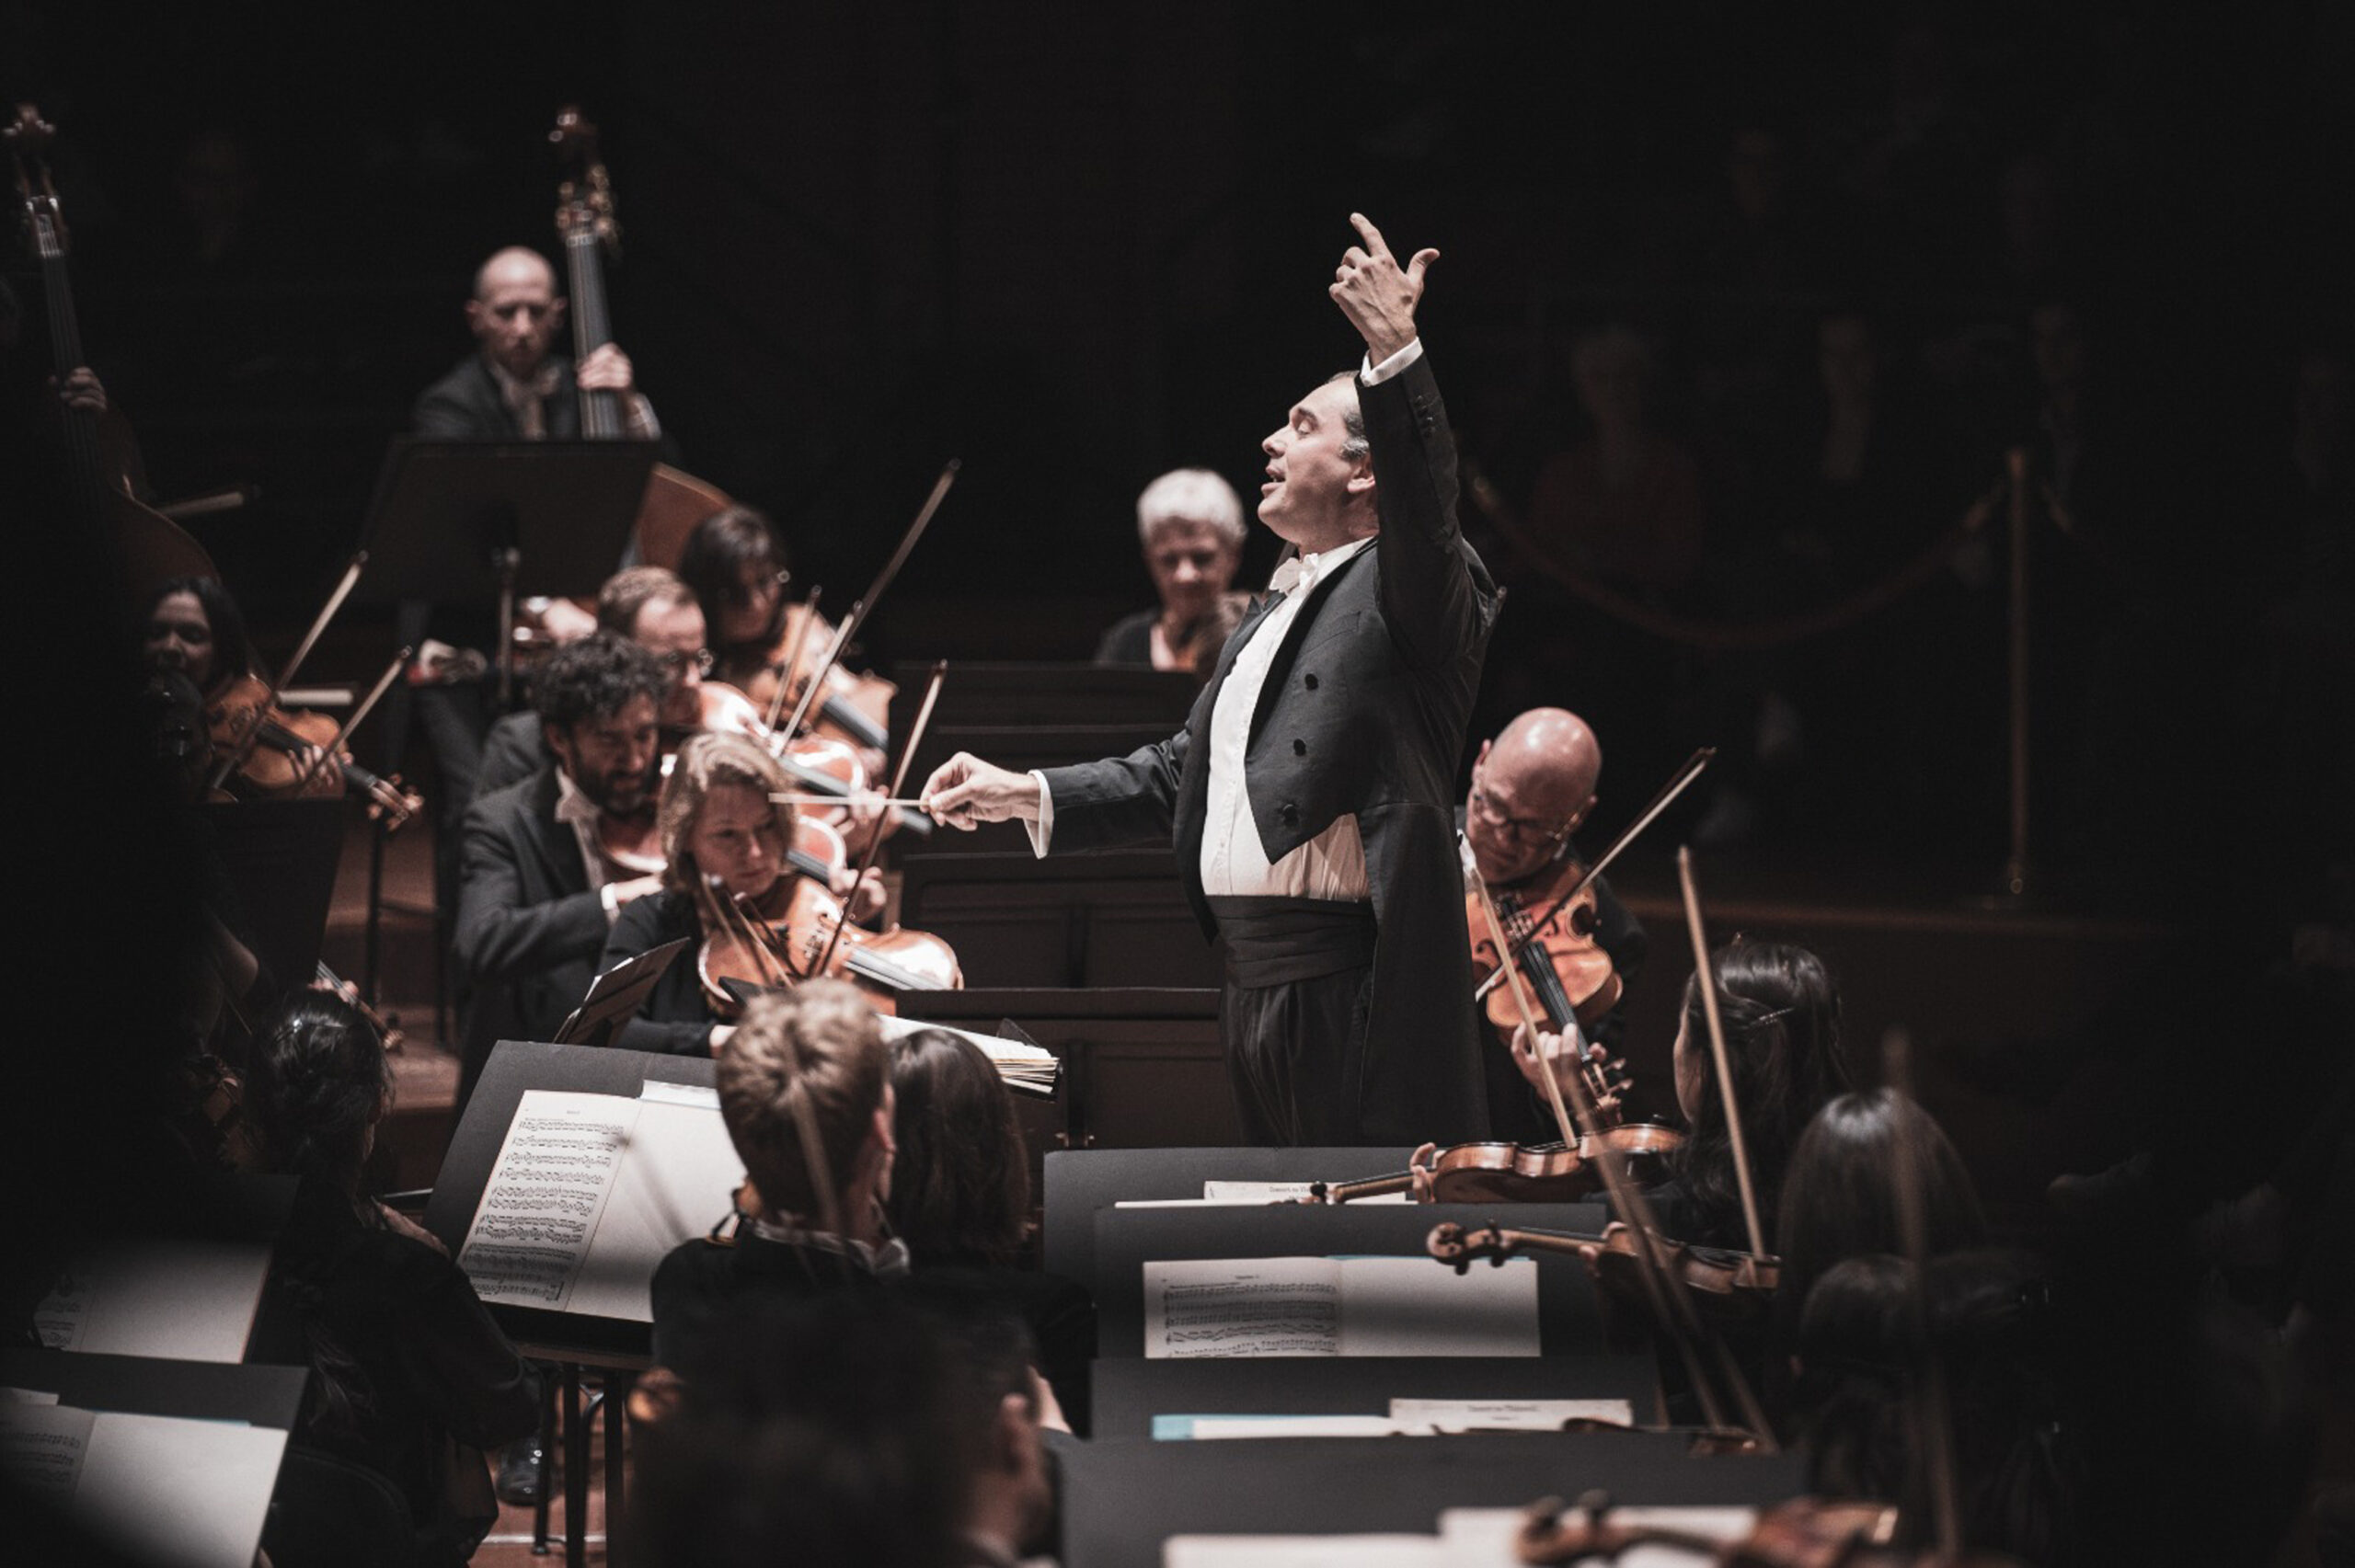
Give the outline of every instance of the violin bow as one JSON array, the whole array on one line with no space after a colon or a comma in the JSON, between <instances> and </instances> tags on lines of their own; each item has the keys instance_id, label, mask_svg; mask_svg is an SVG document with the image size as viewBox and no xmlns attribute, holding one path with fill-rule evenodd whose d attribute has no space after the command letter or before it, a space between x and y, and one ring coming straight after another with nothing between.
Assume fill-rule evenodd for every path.
<instances>
[{"instance_id":1,"label":"violin bow","mask_svg":"<svg viewBox=\"0 0 2355 1568\"><path fill-rule=\"evenodd\" d=\"M814 584L804 601L804 613L786 654L780 675L764 719L764 727L774 734L784 706L785 699L812 626L816 624L818 605L823 589Z\"/></svg>"},{"instance_id":2,"label":"violin bow","mask_svg":"<svg viewBox=\"0 0 2355 1568\"><path fill-rule=\"evenodd\" d=\"M265 699L256 711L256 720L236 747L217 765L209 787L219 789L252 752L261 735L261 718L293 678L337 612L356 586L368 558L366 550L356 552L308 631L274 681L267 684Z\"/></svg>"},{"instance_id":3,"label":"violin bow","mask_svg":"<svg viewBox=\"0 0 2355 1568\"><path fill-rule=\"evenodd\" d=\"M945 680L948 661L943 659L936 661L918 713L905 741L890 793L891 798L900 796ZM879 831L870 833L851 888L814 972L822 975L848 921L850 910L873 866L883 835Z\"/></svg>"},{"instance_id":4,"label":"violin bow","mask_svg":"<svg viewBox=\"0 0 2355 1568\"><path fill-rule=\"evenodd\" d=\"M348 738L369 715L384 696L413 655L414 648L404 647L395 657L367 694L344 721L327 745L319 751L301 772L294 783L292 793L298 795L329 758L339 754Z\"/></svg>"},{"instance_id":5,"label":"violin bow","mask_svg":"<svg viewBox=\"0 0 2355 1568\"><path fill-rule=\"evenodd\" d=\"M1914 1352L1921 1356L1915 1398L1908 1402L1914 1427L1916 1462L1924 1467L1939 1562L1959 1562L1962 1549L1959 1482L1949 1402L1943 1365L1931 1341L1926 1286L1928 1228L1926 1207L1916 1164L1902 1157L1893 1159L1892 1177L1900 1234L1912 1274L1906 1309ZM1884 1072L1889 1084L1906 1104L1919 1109L1913 1092L1910 1037L1902 1028L1891 1028L1883 1037Z\"/></svg>"},{"instance_id":6,"label":"violin bow","mask_svg":"<svg viewBox=\"0 0 2355 1568\"><path fill-rule=\"evenodd\" d=\"M1569 886L1528 922L1528 934L1509 948L1499 948L1503 955L1499 974L1491 975L1476 988L1474 1001L1482 1001L1501 982L1502 970L1517 960L1521 953L1558 911L1593 882L1704 771L1717 751L1713 746L1698 748L1662 787L1645 808Z\"/></svg>"},{"instance_id":7,"label":"violin bow","mask_svg":"<svg viewBox=\"0 0 2355 1568\"><path fill-rule=\"evenodd\" d=\"M804 716L811 698L848 643L854 638L926 530L961 468L961 459L952 457L946 463L926 498L892 555L839 630L823 662L815 670L796 716ZM798 725L787 734L798 733Z\"/></svg>"},{"instance_id":8,"label":"violin bow","mask_svg":"<svg viewBox=\"0 0 2355 1568\"><path fill-rule=\"evenodd\" d=\"M832 670L848 641L854 620L862 616L863 601L854 603L851 618L837 626L812 676L803 689L785 727L779 730L772 727L776 744L781 748L798 736L811 708L819 700L825 674Z\"/></svg>"},{"instance_id":9,"label":"violin bow","mask_svg":"<svg viewBox=\"0 0 2355 1568\"><path fill-rule=\"evenodd\" d=\"M1544 1086L1567 1146L1580 1149L1581 1132L1614 1207L1637 1230L1634 1254L1655 1315L1677 1345L1679 1355L1709 1425L1728 1425L1717 1391L1702 1366L1696 1345L1705 1333L1702 1320L1685 1292L1684 1281L1667 1267L1658 1250L1660 1238L1654 1213L1616 1151L1603 1141L1582 1072L1572 1077L1573 1093L1568 1105L1551 1061L1542 1061ZM1771 1453L1776 1449L1770 1423L1721 1340L1713 1337L1720 1369L1762 1450ZM1542 1034L1516 968L1507 967L1507 979L1534 1047ZM1507 938L1485 884L1475 876L1481 908L1501 951Z\"/></svg>"},{"instance_id":10,"label":"violin bow","mask_svg":"<svg viewBox=\"0 0 2355 1568\"><path fill-rule=\"evenodd\" d=\"M1685 921L1694 953L1707 1031L1723 1107L1727 1120L1739 1191L1752 1258L1766 1256L1742 1120L1722 1025L1717 982L1707 948L1689 846L1679 846L1677 861Z\"/></svg>"}]
</instances>

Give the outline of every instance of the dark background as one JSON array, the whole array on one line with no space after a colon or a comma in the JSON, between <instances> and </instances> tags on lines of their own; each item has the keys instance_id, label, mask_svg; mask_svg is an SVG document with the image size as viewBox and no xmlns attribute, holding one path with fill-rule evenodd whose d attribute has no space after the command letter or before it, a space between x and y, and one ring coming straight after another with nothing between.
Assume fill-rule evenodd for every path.
<instances>
[{"instance_id":1,"label":"dark background","mask_svg":"<svg viewBox=\"0 0 2355 1568\"><path fill-rule=\"evenodd\" d=\"M1405 246L1440 246L1424 325L1464 446L1515 508L1587 426L1568 367L1574 341L1610 323L1643 333L1654 361L1650 424L1699 477L1705 565L1689 581L1621 586L1695 622L1747 624L1830 604L1936 536L1993 484L2012 444L2045 456L2035 313L2065 307L2083 341L2096 427L2069 497L2079 541L2039 528L2039 808L2055 858L2143 860L2150 838L2297 795L2311 645L2280 646L2267 618L2317 583L2344 588L2353 20L2332 7L1880 7L1796 17L1755 6L1574 6L811 5L125 7L16 3L0 7L0 84L54 120L88 355L136 426L162 497L253 480L258 506L194 524L272 647L292 640L354 543L383 450L419 389L469 350L459 308L479 259L505 243L552 244L554 110L575 101L602 127L625 235L612 280L616 331L691 471L772 513L837 607L867 582L945 457L965 459L958 491L869 632L867 658L1086 657L1103 624L1149 597L1133 544L1132 497L1159 470L1203 463L1255 494L1260 435L1358 345L1321 291L1360 208ZM2003 843L2003 539L1983 536L1898 608L1811 642L1729 655L1627 629L1569 596L1469 509L1466 523L1516 597L1492 655L1478 733L1534 701L1577 706L1603 732L1624 809L1696 743L1726 749L1714 791L1738 795L1705 837L1862 841L1986 857ZM1821 418L1817 324L1846 309L1871 320L1890 446L1870 496L1832 526L1807 476ZM2319 488L2292 467L2302 378L2313 379L2339 467ZM389 633L356 611L320 674L373 670ZM36 280L11 253L23 324L14 377L44 373ZM2200 763L2168 764L2188 720L2209 739ZM1258 534L1244 574L1257 582L1273 553ZM1745 215L1743 157L1767 189Z\"/></svg>"}]
</instances>

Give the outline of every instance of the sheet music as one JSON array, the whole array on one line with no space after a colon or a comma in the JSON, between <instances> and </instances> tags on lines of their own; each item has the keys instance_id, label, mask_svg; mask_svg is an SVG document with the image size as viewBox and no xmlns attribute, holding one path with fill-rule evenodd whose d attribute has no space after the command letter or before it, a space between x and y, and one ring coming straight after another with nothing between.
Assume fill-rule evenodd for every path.
<instances>
[{"instance_id":1,"label":"sheet music","mask_svg":"<svg viewBox=\"0 0 2355 1568\"><path fill-rule=\"evenodd\" d=\"M684 1241L701 1236L729 1214L732 1196L747 1177L712 1096L700 1104L650 1094L638 1102L636 1121L627 1136L619 1172L596 1226L586 1259L572 1286L565 1310L587 1315L651 1322L650 1281L663 1256Z\"/></svg>"},{"instance_id":2,"label":"sheet music","mask_svg":"<svg viewBox=\"0 0 2355 1568\"><path fill-rule=\"evenodd\" d=\"M618 1173L641 1103L602 1094L527 1089L520 1101L457 1260L484 1301L564 1310Z\"/></svg>"},{"instance_id":3,"label":"sheet music","mask_svg":"<svg viewBox=\"0 0 2355 1568\"><path fill-rule=\"evenodd\" d=\"M1394 1398L1389 1402L1390 1416L1401 1431L1454 1433L1475 1430L1559 1430L1563 1421L1573 1419L1599 1421L1620 1426L1633 1426L1633 1406L1626 1400L1538 1399L1534 1400Z\"/></svg>"},{"instance_id":4,"label":"sheet music","mask_svg":"<svg viewBox=\"0 0 2355 1568\"><path fill-rule=\"evenodd\" d=\"M95 1532L145 1561L193 1568L248 1568L254 1559L288 1435L284 1430L236 1423L157 1416L10 1399L0 1402L0 1469L13 1483L68 1510Z\"/></svg>"},{"instance_id":5,"label":"sheet music","mask_svg":"<svg viewBox=\"0 0 2355 1568\"><path fill-rule=\"evenodd\" d=\"M267 1242L132 1238L114 1241L73 1258L34 1312L36 1331L45 1346L72 1351L234 1364L243 1360L269 1271L272 1249Z\"/></svg>"},{"instance_id":6,"label":"sheet music","mask_svg":"<svg viewBox=\"0 0 2355 1568\"><path fill-rule=\"evenodd\" d=\"M1322 1356L1534 1356L1540 1354L1537 1265L1525 1257L1459 1276L1425 1259L1380 1257L1168 1260L1143 1264L1146 1358Z\"/></svg>"},{"instance_id":7,"label":"sheet music","mask_svg":"<svg viewBox=\"0 0 2355 1568\"><path fill-rule=\"evenodd\" d=\"M1441 1568L1446 1562L1443 1544L1435 1537L1409 1535L1301 1536L1182 1535L1170 1537L1163 1545L1162 1568Z\"/></svg>"},{"instance_id":8,"label":"sheet music","mask_svg":"<svg viewBox=\"0 0 2355 1568\"><path fill-rule=\"evenodd\" d=\"M1266 1182L1233 1180L1206 1180L1203 1185L1203 1199L1218 1203L1288 1203L1308 1198L1313 1183L1306 1181L1286 1181ZM1412 1200L1412 1193L1401 1192L1358 1200L1363 1203L1407 1203Z\"/></svg>"},{"instance_id":9,"label":"sheet music","mask_svg":"<svg viewBox=\"0 0 2355 1568\"><path fill-rule=\"evenodd\" d=\"M1444 1510L1439 1517L1440 1539L1447 1551L1445 1562L1516 1562L1513 1548L1525 1514L1520 1508L1464 1508ZM1610 1517L1621 1523L1674 1528L1729 1543L1747 1535L1756 1520L1756 1510L1748 1507L1711 1505L1707 1506L1614 1506ZM1629 1549L1613 1560L1619 1568L1714 1568L1715 1556L1673 1546L1645 1544Z\"/></svg>"},{"instance_id":10,"label":"sheet music","mask_svg":"<svg viewBox=\"0 0 2355 1568\"><path fill-rule=\"evenodd\" d=\"M1145 1356L1149 1358L1239 1356L1337 1356L1342 1353L1340 1264L1325 1258L1288 1257L1269 1259L1158 1261L1143 1265L1145 1302Z\"/></svg>"},{"instance_id":11,"label":"sheet music","mask_svg":"<svg viewBox=\"0 0 2355 1568\"><path fill-rule=\"evenodd\" d=\"M57 1403L51 1395L47 1403L12 1398L0 1402L0 1472L13 1487L51 1505L63 1508L70 1505L82 1471L93 1420L93 1413Z\"/></svg>"}]
</instances>

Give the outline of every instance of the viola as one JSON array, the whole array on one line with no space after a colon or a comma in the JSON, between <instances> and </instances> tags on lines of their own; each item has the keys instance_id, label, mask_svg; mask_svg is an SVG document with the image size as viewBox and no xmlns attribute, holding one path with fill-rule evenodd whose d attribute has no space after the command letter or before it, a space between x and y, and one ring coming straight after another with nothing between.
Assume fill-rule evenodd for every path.
<instances>
[{"instance_id":1,"label":"viola","mask_svg":"<svg viewBox=\"0 0 2355 1568\"><path fill-rule=\"evenodd\" d=\"M822 658L837 629L810 604L786 604L775 637L767 644L728 658L725 666L732 677L740 672L745 694L764 712L789 707L800 701L813 679L821 681L821 695L810 710L810 727L818 734L877 751L888 747L888 708L898 690L896 683L874 675L853 673L837 662L827 664Z\"/></svg>"},{"instance_id":2,"label":"viola","mask_svg":"<svg viewBox=\"0 0 2355 1568\"><path fill-rule=\"evenodd\" d=\"M1649 1300L1639 1277L1646 1250L1662 1269L1678 1276L1698 1311L1718 1324L1753 1322L1763 1318L1779 1280L1779 1260L1732 1250L1694 1246L1614 1221L1598 1236L1485 1226L1470 1230L1450 1221L1435 1227L1426 1240L1430 1256L1465 1273L1473 1262L1485 1257L1496 1265L1522 1252L1547 1252L1581 1257L1603 1288L1622 1299Z\"/></svg>"},{"instance_id":3,"label":"viola","mask_svg":"<svg viewBox=\"0 0 2355 1568\"><path fill-rule=\"evenodd\" d=\"M344 731L334 719L314 711L287 711L273 702L268 681L247 673L233 680L202 711L209 748L218 756L244 752L236 769L221 789L231 799L259 799L329 796L349 793L363 795L394 830L408 821L424 805L419 796L347 760L339 750Z\"/></svg>"},{"instance_id":4,"label":"viola","mask_svg":"<svg viewBox=\"0 0 2355 1568\"><path fill-rule=\"evenodd\" d=\"M1597 888L1580 863L1562 861L1522 888L1493 891L1494 901L1513 946L1521 972L1550 1024L1558 1030L1574 1017L1582 1028L1591 1029L1618 1003L1625 986L1596 938ZM1501 961L1497 944L1488 932L1476 898L1467 897L1466 911L1477 980L1496 974ZM1520 1021L1507 986L1489 990L1485 1013L1490 1023L1509 1033Z\"/></svg>"},{"instance_id":5,"label":"viola","mask_svg":"<svg viewBox=\"0 0 2355 1568\"><path fill-rule=\"evenodd\" d=\"M1603 1189L1596 1140L1581 1138L1576 1149L1558 1142L1527 1146L1511 1142L1467 1143L1439 1150L1427 1162L1407 1172L1339 1183L1313 1183L1307 1203L1340 1204L1402 1192L1414 1192L1418 1201L1444 1203L1576 1202ZM1616 1126L1600 1133L1600 1143L1633 1164L1637 1179L1646 1179L1646 1167L1680 1145L1683 1136L1665 1127L1639 1123Z\"/></svg>"}]
</instances>

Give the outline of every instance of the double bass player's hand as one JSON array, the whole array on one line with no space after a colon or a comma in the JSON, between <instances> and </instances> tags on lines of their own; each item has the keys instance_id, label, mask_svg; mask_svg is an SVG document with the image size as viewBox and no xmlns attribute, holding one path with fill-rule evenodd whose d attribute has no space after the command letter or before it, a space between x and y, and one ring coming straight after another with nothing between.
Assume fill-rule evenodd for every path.
<instances>
[{"instance_id":1,"label":"double bass player's hand","mask_svg":"<svg viewBox=\"0 0 2355 1568\"><path fill-rule=\"evenodd\" d=\"M615 345L609 342L593 350L578 364L576 374L579 386L585 391L609 391L626 394L634 390L633 368L627 356Z\"/></svg>"}]
</instances>

